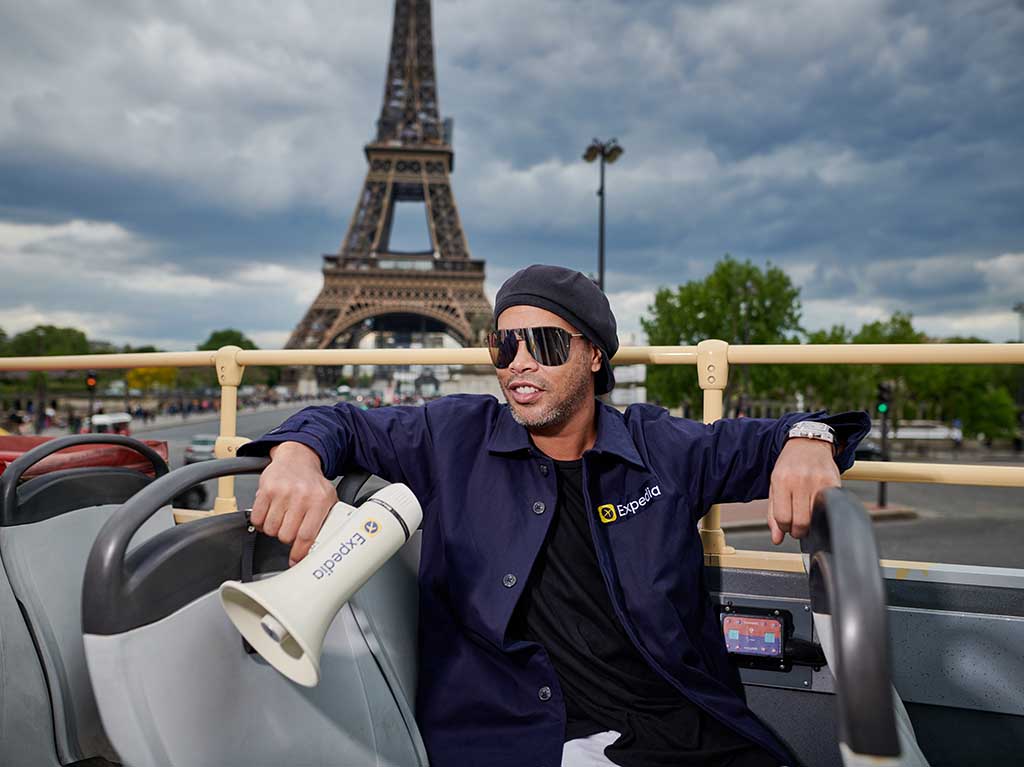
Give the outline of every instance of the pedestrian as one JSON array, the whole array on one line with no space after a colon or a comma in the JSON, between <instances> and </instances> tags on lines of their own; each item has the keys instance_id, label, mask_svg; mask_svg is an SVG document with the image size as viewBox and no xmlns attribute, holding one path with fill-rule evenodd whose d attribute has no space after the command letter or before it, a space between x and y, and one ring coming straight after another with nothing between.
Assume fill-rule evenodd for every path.
<instances>
[{"instance_id":1,"label":"pedestrian","mask_svg":"<svg viewBox=\"0 0 1024 767\"><path fill-rule=\"evenodd\" d=\"M961 450L963 438L962 421L958 418L954 418L952 422L951 436L953 447L954 457L958 456Z\"/></svg>"},{"instance_id":2,"label":"pedestrian","mask_svg":"<svg viewBox=\"0 0 1024 767\"><path fill-rule=\"evenodd\" d=\"M337 496L330 479L355 465L411 487L423 506L420 588L417 717L431 764L503 767L540 764L580 767L697 764L747 766L793 763L785 746L746 706L739 676L726 651L717 614L706 594L698 521L713 503L769 497L772 542L806 535L817 490L836 485L871 423L866 414L791 414L778 419L727 419L710 426L679 418L651 404L632 405L623 413L595 398L615 386L610 360L617 349L616 323L605 296L587 276L560 267L535 265L515 273L498 291L488 346L507 405L490 396L452 395L422 405L364 410L348 403L306 408L238 453L270 456L251 515L254 526L290 545L292 561L302 559Z\"/></svg>"}]
</instances>

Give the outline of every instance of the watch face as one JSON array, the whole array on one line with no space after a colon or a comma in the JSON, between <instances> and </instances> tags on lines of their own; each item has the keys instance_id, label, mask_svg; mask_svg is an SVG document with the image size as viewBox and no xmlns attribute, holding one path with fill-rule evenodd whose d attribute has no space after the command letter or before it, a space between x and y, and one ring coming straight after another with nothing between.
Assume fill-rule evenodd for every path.
<instances>
[{"instance_id":1,"label":"watch face","mask_svg":"<svg viewBox=\"0 0 1024 767\"><path fill-rule=\"evenodd\" d=\"M802 437L822 440L832 443L834 440L832 431L828 425L811 422L802 422L792 427L787 435L790 437Z\"/></svg>"}]
</instances>

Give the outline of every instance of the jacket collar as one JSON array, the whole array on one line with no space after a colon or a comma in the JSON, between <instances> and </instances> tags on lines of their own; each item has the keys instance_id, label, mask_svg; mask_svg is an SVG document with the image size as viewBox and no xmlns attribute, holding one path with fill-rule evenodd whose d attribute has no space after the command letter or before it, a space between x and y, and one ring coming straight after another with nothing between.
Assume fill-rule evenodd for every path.
<instances>
[{"instance_id":1,"label":"jacket collar","mask_svg":"<svg viewBox=\"0 0 1024 767\"><path fill-rule=\"evenodd\" d=\"M596 402L597 436L594 447L587 453L599 453L612 455L643 469L647 468L637 449L625 422L624 416L616 409L599 401ZM490 453L509 454L530 450L531 444L527 429L514 421L509 408L506 403L500 407L498 415L487 443L487 448Z\"/></svg>"}]
</instances>

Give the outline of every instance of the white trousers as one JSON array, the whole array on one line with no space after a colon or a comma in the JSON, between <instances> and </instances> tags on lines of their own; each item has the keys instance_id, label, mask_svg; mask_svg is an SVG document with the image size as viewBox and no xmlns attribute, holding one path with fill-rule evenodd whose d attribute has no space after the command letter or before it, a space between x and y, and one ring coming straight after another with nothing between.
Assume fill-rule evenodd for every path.
<instances>
[{"instance_id":1,"label":"white trousers","mask_svg":"<svg viewBox=\"0 0 1024 767\"><path fill-rule=\"evenodd\" d=\"M603 731L590 736L569 741L564 744L561 767L617 767L604 755L604 749L613 743L620 737L620 733L613 731Z\"/></svg>"}]
</instances>

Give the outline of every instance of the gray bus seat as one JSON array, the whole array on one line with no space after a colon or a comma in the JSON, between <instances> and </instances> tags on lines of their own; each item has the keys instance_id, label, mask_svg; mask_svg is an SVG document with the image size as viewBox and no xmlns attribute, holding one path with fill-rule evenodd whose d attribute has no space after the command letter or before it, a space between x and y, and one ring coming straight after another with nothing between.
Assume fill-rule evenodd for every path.
<instances>
[{"instance_id":1,"label":"gray bus seat","mask_svg":"<svg viewBox=\"0 0 1024 767\"><path fill-rule=\"evenodd\" d=\"M11 463L0 480L0 641L0 751L4 765L64 765L93 757L117 759L102 728L89 680L81 634L81 582L92 541L119 504L152 481L146 474L127 468L76 468L40 475L18 484L25 470L56 451L84 443L117 444L132 447L150 460L157 476L167 473L165 461L150 448L129 438L112 435L84 435L51 440L27 452ZM138 541L174 524L169 509L161 509L139 532Z\"/></svg>"},{"instance_id":2,"label":"gray bus seat","mask_svg":"<svg viewBox=\"0 0 1024 767\"><path fill-rule=\"evenodd\" d=\"M235 458L200 463L180 469L154 483L122 507L100 534L90 556L83 591L83 624L85 651L103 722L119 755L134 767L157 765L252 767L287 764L423 767L427 757L411 712L415 685L416 575L409 563L416 560L418 540L410 540L401 556L393 557L340 612L325 637L319 686L310 689L293 684L254 653L249 653L220 605L218 590L223 581L238 578L248 551L256 578L286 569L288 549L277 541L250 530L243 512L197 520L160 533L128 553L124 542L158 508L183 487L220 476L260 472L268 461L261 458ZM339 493L359 491L346 484Z\"/></svg>"},{"instance_id":3,"label":"gray bus seat","mask_svg":"<svg viewBox=\"0 0 1024 767\"><path fill-rule=\"evenodd\" d=\"M418 614L418 575L422 533L418 530L413 532L408 541L348 602L372 652L377 659L406 721L414 723L418 660L417 632ZM352 467L338 485L338 499L357 507L387 483L383 479ZM421 759L426 763L424 750ZM418 729L415 736L419 744Z\"/></svg>"}]
</instances>

